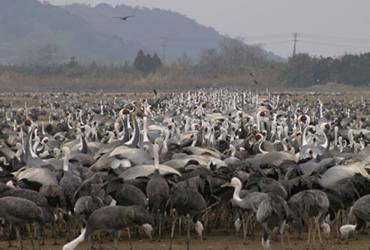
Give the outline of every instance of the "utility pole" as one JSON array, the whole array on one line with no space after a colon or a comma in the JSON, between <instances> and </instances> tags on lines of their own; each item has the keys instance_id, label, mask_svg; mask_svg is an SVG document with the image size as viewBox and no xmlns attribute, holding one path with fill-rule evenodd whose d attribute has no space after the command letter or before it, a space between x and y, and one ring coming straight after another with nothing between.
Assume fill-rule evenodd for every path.
<instances>
[{"instance_id":1,"label":"utility pole","mask_svg":"<svg viewBox=\"0 0 370 250\"><path fill-rule=\"evenodd\" d=\"M296 49L297 37L297 32L295 32L294 35L294 42L293 53L293 57L294 57L296 53Z\"/></svg>"},{"instance_id":2,"label":"utility pole","mask_svg":"<svg viewBox=\"0 0 370 250\"><path fill-rule=\"evenodd\" d=\"M164 66L165 63L165 52L167 44L168 39L169 38L165 36L161 36L160 38L162 41L162 45L161 43L162 49L162 62Z\"/></svg>"}]
</instances>

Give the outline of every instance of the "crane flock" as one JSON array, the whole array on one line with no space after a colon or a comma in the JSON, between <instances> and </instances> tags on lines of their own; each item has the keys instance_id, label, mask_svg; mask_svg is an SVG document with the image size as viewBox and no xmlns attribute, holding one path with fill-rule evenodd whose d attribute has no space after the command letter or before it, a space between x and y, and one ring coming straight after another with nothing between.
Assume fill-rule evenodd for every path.
<instances>
[{"instance_id":1,"label":"crane flock","mask_svg":"<svg viewBox=\"0 0 370 250\"><path fill-rule=\"evenodd\" d=\"M10 241L13 227L16 231L19 250L24 248L22 238L27 237L32 240L32 226L38 225L39 248L47 227L53 228L54 244L57 244L57 234L65 233L69 242L63 246L64 250L74 250L82 241L89 240L89 250L96 231L107 231L114 237L114 248L118 250L119 232L127 228L132 249L130 229L143 230L152 241L154 233L161 239L171 236L170 250L175 236L176 222L184 222L187 234L187 249L190 249L191 225L202 240L206 231L211 232L218 227L225 228L233 220L237 232L243 226L243 240L247 243L247 230L250 236L257 227L264 231L261 247L268 250L271 246L274 228L278 228L282 248L292 248L289 235L308 230L307 247L315 247L316 233L323 249L327 243L322 240L321 231L327 240L331 238L348 241L351 232L365 230L370 220L370 99L363 98L350 100L338 95L307 93L306 98L290 93L274 93L258 94L245 90L228 88L224 89L200 89L196 91L135 95L116 93L38 93L34 95L21 93L1 94L2 99L12 101L0 103L0 218L4 226L2 238ZM23 106L15 97L25 100ZM285 243L284 235L288 236L288 247Z\"/></svg>"}]
</instances>

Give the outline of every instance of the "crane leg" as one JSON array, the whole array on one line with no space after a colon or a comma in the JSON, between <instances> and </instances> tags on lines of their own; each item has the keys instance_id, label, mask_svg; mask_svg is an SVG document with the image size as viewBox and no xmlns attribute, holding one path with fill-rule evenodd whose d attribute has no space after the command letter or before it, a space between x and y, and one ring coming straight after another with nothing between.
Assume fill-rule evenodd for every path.
<instances>
[{"instance_id":1,"label":"crane leg","mask_svg":"<svg viewBox=\"0 0 370 250\"><path fill-rule=\"evenodd\" d=\"M175 228L177 217L178 216L176 216L173 221L171 227L171 238L170 243L169 250L172 250L172 246L174 235Z\"/></svg>"},{"instance_id":2,"label":"crane leg","mask_svg":"<svg viewBox=\"0 0 370 250\"><path fill-rule=\"evenodd\" d=\"M202 219L204 223L204 228L206 229L208 224L209 219L208 212L207 210L202 217ZM203 231L203 235L202 239L204 238L206 230L205 230Z\"/></svg>"},{"instance_id":3,"label":"crane leg","mask_svg":"<svg viewBox=\"0 0 370 250\"><path fill-rule=\"evenodd\" d=\"M284 221L283 220L282 224L281 224L279 229L280 237L282 248L283 249L285 248L284 241L284 234L286 222Z\"/></svg>"},{"instance_id":4,"label":"crane leg","mask_svg":"<svg viewBox=\"0 0 370 250\"><path fill-rule=\"evenodd\" d=\"M6 229L5 230L7 234L8 244L8 248L11 248L12 247L11 240L11 232L12 228L10 223L6 224L4 225L6 225Z\"/></svg>"},{"instance_id":5,"label":"crane leg","mask_svg":"<svg viewBox=\"0 0 370 250\"><path fill-rule=\"evenodd\" d=\"M44 231L42 226L41 228L41 224L39 228L40 234L40 240L42 245L45 245L45 238L43 233ZM54 234L53 237L54 239Z\"/></svg>"},{"instance_id":6,"label":"crane leg","mask_svg":"<svg viewBox=\"0 0 370 250\"><path fill-rule=\"evenodd\" d=\"M310 247L310 241L312 230L312 222L310 217L309 220L309 227L308 231L307 244L307 249L311 248Z\"/></svg>"},{"instance_id":7,"label":"crane leg","mask_svg":"<svg viewBox=\"0 0 370 250\"><path fill-rule=\"evenodd\" d=\"M245 214L242 214L241 219L242 217L243 232L243 238L244 244L247 244L246 237L247 233L248 221L249 221L248 217L246 222L245 218Z\"/></svg>"},{"instance_id":8,"label":"crane leg","mask_svg":"<svg viewBox=\"0 0 370 250\"><path fill-rule=\"evenodd\" d=\"M14 227L16 228L16 232L17 238L18 249L21 250L23 249L22 244L21 236L20 235L19 228L18 227Z\"/></svg>"},{"instance_id":9,"label":"crane leg","mask_svg":"<svg viewBox=\"0 0 370 250\"><path fill-rule=\"evenodd\" d=\"M52 231L54 240L53 245L58 245L57 241L56 230L56 223L53 223L52 226Z\"/></svg>"},{"instance_id":10,"label":"crane leg","mask_svg":"<svg viewBox=\"0 0 370 250\"><path fill-rule=\"evenodd\" d=\"M284 233L286 234L288 242L289 249L293 249L291 244L290 237L290 229L289 231L290 227L289 224L286 224L285 226Z\"/></svg>"},{"instance_id":11,"label":"crane leg","mask_svg":"<svg viewBox=\"0 0 370 250\"><path fill-rule=\"evenodd\" d=\"M32 250L35 250L33 239L33 236L30 237L30 238Z\"/></svg>"},{"instance_id":12,"label":"crane leg","mask_svg":"<svg viewBox=\"0 0 370 250\"><path fill-rule=\"evenodd\" d=\"M190 248L190 223L191 225L190 221L190 218L188 218L187 223L187 250L191 249Z\"/></svg>"},{"instance_id":13,"label":"crane leg","mask_svg":"<svg viewBox=\"0 0 370 250\"><path fill-rule=\"evenodd\" d=\"M213 225L211 231L212 232L214 231L217 225L221 212L220 210L221 210L220 206L219 205L216 209L215 214Z\"/></svg>"},{"instance_id":14,"label":"crane leg","mask_svg":"<svg viewBox=\"0 0 370 250\"><path fill-rule=\"evenodd\" d=\"M318 234L319 239L321 248L323 248L323 244L321 235L319 221L320 217L319 216L314 218L315 219L315 223L317 228Z\"/></svg>"},{"instance_id":15,"label":"crane leg","mask_svg":"<svg viewBox=\"0 0 370 250\"><path fill-rule=\"evenodd\" d=\"M340 211L338 211L338 212L334 220L336 221L334 221L335 229L335 237L337 238L337 242L340 242L340 233L339 229L340 225Z\"/></svg>"},{"instance_id":16,"label":"crane leg","mask_svg":"<svg viewBox=\"0 0 370 250\"><path fill-rule=\"evenodd\" d=\"M249 234L252 238L253 240L254 238L254 230L256 223L256 219L253 213L249 216L249 224L250 232L248 232L248 236Z\"/></svg>"},{"instance_id":17,"label":"crane leg","mask_svg":"<svg viewBox=\"0 0 370 250\"><path fill-rule=\"evenodd\" d=\"M267 224L265 224L263 225L264 231L264 235L262 239L262 247L265 249L269 249L270 247L271 234L271 230L269 229Z\"/></svg>"},{"instance_id":18,"label":"crane leg","mask_svg":"<svg viewBox=\"0 0 370 250\"><path fill-rule=\"evenodd\" d=\"M72 228L71 224L71 220L70 222L71 218L69 216L69 214L66 222L67 232L67 241L70 241L71 233L71 229L72 231L71 226Z\"/></svg>"},{"instance_id":19,"label":"crane leg","mask_svg":"<svg viewBox=\"0 0 370 250\"><path fill-rule=\"evenodd\" d=\"M37 236L37 229L36 224L38 223L34 222L33 225L34 232L33 233L35 234L32 236L36 238Z\"/></svg>"},{"instance_id":20,"label":"crane leg","mask_svg":"<svg viewBox=\"0 0 370 250\"><path fill-rule=\"evenodd\" d=\"M130 248L130 250L133 250L133 248L131 236L130 228L128 227L127 229L128 233Z\"/></svg>"},{"instance_id":21,"label":"crane leg","mask_svg":"<svg viewBox=\"0 0 370 250\"><path fill-rule=\"evenodd\" d=\"M118 232L114 232L113 234L114 238L114 249L117 250L118 250Z\"/></svg>"},{"instance_id":22,"label":"crane leg","mask_svg":"<svg viewBox=\"0 0 370 250\"><path fill-rule=\"evenodd\" d=\"M38 250L41 250L41 235L43 234L41 234L43 226L40 224L39 225L38 230L39 228L38 233L38 237L37 235L38 241Z\"/></svg>"},{"instance_id":23,"label":"crane leg","mask_svg":"<svg viewBox=\"0 0 370 250\"><path fill-rule=\"evenodd\" d=\"M162 214L158 214L159 218L158 217L159 221L159 226L158 230L159 228L158 241L162 240L161 239L161 235L162 231L161 233L162 229Z\"/></svg>"},{"instance_id":24,"label":"crane leg","mask_svg":"<svg viewBox=\"0 0 370 250\"><path fill-rule=\"evenodd\" d=\"M91 243L91 239L92 235L88 236L88 249L91 250L92 248Z\"/></svg>"},{"instance_id":25,"label":"crane leg","mask_svg":"<svg viewBox=\"0 0 370 250\"><path fill-rule=\"evenodd\" d=\"M179 222L179 237L181 237L182 233L182 217L180 217L178 218Z\"/></svg>"},{"instance_id":26,"label":"crane leg","mask_svg":"<svg viewBox=\"0 0 370 250\"><path fill-rule=\"evenodd\" d=\"M102 244L101 237L101 232L98 232L98 237L99 249L102 249L102 245L101 247Z\"/></svg>"},{"instance_id":27,"label":"crane leg","mask_svg":"<svg viewBox=\"0 0 370 250\"><path fill-rule=\"evenodd\" d=\"M313 243L313 247L315 250L316 244L316 232L317 230L315 221L313 218L313 230L311 231Z\"/></svg>"}]
</instances>

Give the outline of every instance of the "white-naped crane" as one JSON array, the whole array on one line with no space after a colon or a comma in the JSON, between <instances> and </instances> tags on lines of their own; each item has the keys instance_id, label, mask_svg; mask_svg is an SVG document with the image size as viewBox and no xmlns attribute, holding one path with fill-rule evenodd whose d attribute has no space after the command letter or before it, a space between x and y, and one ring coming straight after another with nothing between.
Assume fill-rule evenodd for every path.
<instances>
[{"instance_id":1,"label":"white-naped crane","mask_svg":"<svg viewBox=\"0 0 370 250\"><path fill-rule=\"evenodd\" d=\"M257 192L250 192L245 196L242 199L240 196L242 185L242 184L239 178L235 177L233 177L230 182L222 185L222 187L233 187L234 189L232 200L232 205L243 213L247 213L248 214L247 221L245 221L245 218L242 214L243 234L243 239L246 240L246 234L248 226L252 217L257 211L260 204L264 199L268 198L268 194L267 193Z\"/></svg>"}]
</instances>

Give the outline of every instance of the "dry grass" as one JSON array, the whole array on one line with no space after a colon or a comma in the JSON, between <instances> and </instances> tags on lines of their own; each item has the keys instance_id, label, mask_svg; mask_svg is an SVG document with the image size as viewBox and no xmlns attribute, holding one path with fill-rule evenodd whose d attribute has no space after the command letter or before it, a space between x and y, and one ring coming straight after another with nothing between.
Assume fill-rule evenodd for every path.
<instances>
[{"instance_id":1,"label":"dry grass","mask_svg":"<svg viewBox=\"0 0 370 250\"><path fill-rule=\"evenodd\" d=\"M207 87L228 87L249 88L255 90L256 86L249 75L245 76L222 77L215 79L202 79L184 71L178 70L173 70L166 72L160 72L139 77L128 76L122 77L113 77L109 78L103 77L90 77L76 78L61 76L46 77L26 76L4 73L0 77L0 90L3 91L53 91L98 91L103 90L104 92L115 91L127 91L131 92L138 91L148 91L154 88L167 91L173 91L186 90ZM258 86L259 89L264 89L269 85L261 82ZM277 86L274 87L283 87Z\"/></svg>"}]
</instances>

